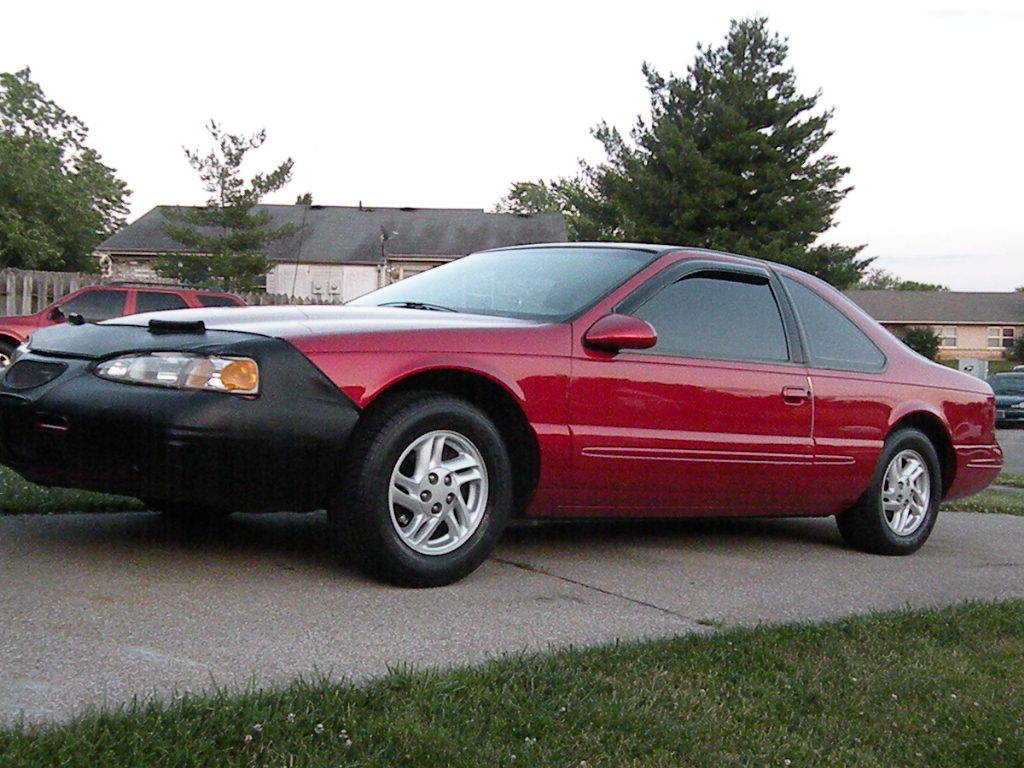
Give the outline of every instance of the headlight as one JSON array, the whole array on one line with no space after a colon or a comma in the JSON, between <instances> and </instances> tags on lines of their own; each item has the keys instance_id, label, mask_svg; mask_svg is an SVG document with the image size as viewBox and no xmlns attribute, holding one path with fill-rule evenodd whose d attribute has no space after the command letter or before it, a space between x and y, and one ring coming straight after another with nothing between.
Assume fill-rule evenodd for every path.
<instances>
[{"instance_id":1,"label":"headlight","mask_svg":"<svg viewBox=\"0 0 1024 768\"><path fill-rule=\"evenodd\" d=\"M239 357L206 356L180 352L154 352L156 353L123 355L103 362L94 369L96 375L109 380L179 389L202 390L247 395L256 394L259 390L259 371L256 362L249 358Z\"/></svg>"}]
</instances>

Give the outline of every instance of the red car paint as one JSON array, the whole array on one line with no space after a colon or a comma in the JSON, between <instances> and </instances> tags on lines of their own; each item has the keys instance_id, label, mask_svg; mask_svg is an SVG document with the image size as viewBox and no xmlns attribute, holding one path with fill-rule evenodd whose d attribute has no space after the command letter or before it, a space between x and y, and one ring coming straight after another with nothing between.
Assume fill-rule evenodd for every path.
<instances>
[{"instance_id":1,"label":"red car paint","mask_svg":"<svg viewBox=\"0 0 1024 768\"><path fill-rule=\"evenodd\" d=\"M679 250L664 254L571 323L558 324L357 307L322 314L312 311L302 332L281 332L362 409L407 378L432 371L468 371L498 384L518 403L535 434L540 476L527 515L832 515L848 507L867 489L886 436L902 420L926 426L942 436L944 498L958 498L982 490L999 472L1003 458L994 433L994 398L988 384L917 356L850 301L822 291L802 273L776 264L772 268L823 296L858 326L888 359L879 373L835 371L794 364L741 363L600 350L584 344L584 335L631 293L668 266L689 258L747 265L750 260L721 254Z\"/></svg>"},{"instance_id":2,"label":"red car paint","mask_svg":"<svg viewBox=\"0 0 1024 768\"><path fill-rule=\"evenodd\" d=\"M238 306L245 306L245 302L237 296L213 291L186 289L155 285L149 286L94 285L85 287L60 298L37 313L29 315L0 317L0 341L16 345L25 341L32 332L38 329L58 324L65 320L52 317L53 311L80 295L98 290L113 291L126 294L122 316L130 315L136 313L136 304L139 292L170 294L180 297L189 308L204 307L198 297L215 297L227 300Z\"/></svg>"}]
</instances>

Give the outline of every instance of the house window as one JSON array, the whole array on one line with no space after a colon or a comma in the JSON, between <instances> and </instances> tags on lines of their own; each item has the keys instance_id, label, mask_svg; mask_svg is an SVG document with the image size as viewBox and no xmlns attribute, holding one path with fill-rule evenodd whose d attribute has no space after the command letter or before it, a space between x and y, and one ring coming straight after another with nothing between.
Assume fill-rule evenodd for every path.
<instances>
[{"instance_id":1,"label":"house window","mask_svg":"<svg viewBox=\"0 0 1024 768\"><path fill-rule=\"evenodd\" d=\"M940 347L945 348L955 348L957 345L957 330L955 326L943 326L933 328L940 337Z\"/></svg>"},{"instance_id":2,"label":"house window","mask_svg":"<svg viewBox=\"0 0 1024 768\"><path fill-rule=\"evenodd\" d=\"M1006 349L1012 347L1014 340L1014 327L989 327L987 345L991 349Z\"/></svg>"}]
</instances>

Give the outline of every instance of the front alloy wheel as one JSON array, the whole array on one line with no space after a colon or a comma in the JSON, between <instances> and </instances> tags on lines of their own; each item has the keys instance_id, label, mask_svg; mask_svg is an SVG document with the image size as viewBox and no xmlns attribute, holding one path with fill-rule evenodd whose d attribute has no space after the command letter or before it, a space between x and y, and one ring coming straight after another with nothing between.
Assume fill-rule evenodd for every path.
<instances>
[{"instance_id":1,"label":"front alloy wheel","mask_svg":"<svg viewBox=\"0 0 1024 768\"><path fill-rule=\"evenodd\" d=\"M512 512L512 462L500 430L478 406L460 398L436 392L415 391L392 395L363 416L347 448L347 473L328 511L343 546L372 573L399 585L419 587L443 586L464 577L480 565L494 547Z\"/></svg>"},{"instance_id":2,"label":"front alloy wheel","mask_svg":"<svg viewBox=\"0 0 1024 768\"><path fill-rule=\"evenodd\" d=\"M483 458L474 444L465 436L452 431L434 430L416 439L408 446L397 461L391 477L390 500L391 520L401 540L413 551L426 555L442 555L457 549L474 534L483 517L488 497L488 478Z\"/></svg>"},{"instance_id":3,"label":"front alloy wheel","mask_svg":"<svg viewBox=\"0 0 1024 768\"><path fill-rule=\"evenodd\" d=\"M9 367L16 348L15 345L5 341L0 341L0 372Z\"/></svg>"}]
</instances>

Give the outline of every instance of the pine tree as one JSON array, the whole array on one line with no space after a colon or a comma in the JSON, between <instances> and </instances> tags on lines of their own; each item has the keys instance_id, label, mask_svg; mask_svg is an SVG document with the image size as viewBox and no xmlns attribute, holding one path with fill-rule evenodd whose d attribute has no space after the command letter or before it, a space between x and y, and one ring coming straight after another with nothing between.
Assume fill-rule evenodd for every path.
<instances>
[{"instance_id":1,"label":"pine tree","mask_svg":"<svg viewBox=\"0 0 1024 768\"><path fill-rule=\"evenodd\" d=\"M260 148L267 138L264 130L250 136L226 133L212 120L207 127L214 142L214 149L204 155L197 150L184 150L188 161L197 172L209 197L206 206L197 208L173 207L164 208L163 213L168 222L164 227L165 233L184 247L185 251L160 258L155 265L156 273L187 285L234 291L250 291L262 288L263 279L273 266L266 256L266 248L271 242L295 233L299 227L290 224L271 228L271 217L267 212L253 210L264 195L282 188L291 178L293 163L290 157L269 173L257 173L248 182L242 177L241 166L248 152Z\"/></svg>"},{"instance_id":2,"label":"pine tree","mask_svg":"<svg viewBox=\"0 0 1024 768\"><path fill-rule=\"evenodd\" d=\"M547 185L574 232L590 238L701 246L774 260L799 267L842 287L855 284L871 260L856 257L862 247L816 243L833 224L839 204L851 188L843 184L849 170L824 151L832 110L817 110L820 94L799 95L794 71L787 67L787 41L769 31L766 18L732 21L726 41L719 47L698 46L698 55L684 77L664 76L647 63L642 67L650 95L651 115L639 118L627 141L616 128L602 122L592 132L605 149L607 160L595 165L583 164L578 178L557 180Z\"/></svg>"}]
</instances>

